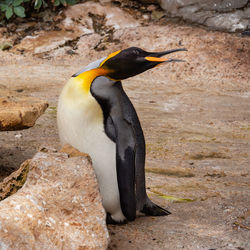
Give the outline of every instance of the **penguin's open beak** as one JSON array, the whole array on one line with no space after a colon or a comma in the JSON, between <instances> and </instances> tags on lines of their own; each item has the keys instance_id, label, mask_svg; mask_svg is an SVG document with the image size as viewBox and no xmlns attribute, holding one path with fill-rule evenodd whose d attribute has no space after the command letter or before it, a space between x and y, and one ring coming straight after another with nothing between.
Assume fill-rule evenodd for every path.
<instances>
[{"instance_id":1,"label":"penguin's open beak","mask_svg":"<svg viewBox=\"0 0 250 250\"><path fill-rule=\"evenodd\" d=\"M179 49L175 49L162 52L153 52L151 53L147 56L145 58L147 61L159 63L168 62L184 62L184 60L179 59L175 59L169 58L171 59L161 58L161 57L168 54L180 51L187 51L187 49L185 48L181 48Z\"/></svg>"}]
</instances>

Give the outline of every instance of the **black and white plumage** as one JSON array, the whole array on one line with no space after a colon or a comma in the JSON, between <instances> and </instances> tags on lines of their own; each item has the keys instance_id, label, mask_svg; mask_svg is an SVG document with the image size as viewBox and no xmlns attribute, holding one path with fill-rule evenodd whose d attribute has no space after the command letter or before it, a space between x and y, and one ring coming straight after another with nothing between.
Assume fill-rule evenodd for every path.
<instances>
[{"instance_id":1,"label":"black and white plumage","mask_svg":"<svg viewBox=\"0 0 250 250\"><path fill-rule=\"evenodd\" d=\"M136 218L136 212L140 212L147 215L160 216L168 215L169 212L153 203L148 197L146 193L145 182L145 142L143 132L136 112L131 102L123 89L120 79L124 79L142 72L163 62L180 61L176 59L168 59L159 58L163 55L178 51L186 50L180 49L157 53L152 53L144 51L138 48L130 48L125 50L113 53L107 57L91 64L73 76L65 86L60 96L58 106L58 125L60 138L63 143L69 143L80 151L88 153L92 157L93 164L97 177L104 207L107 213L107 221L110 223L122 223L127 220L132 221Z\"/></svg>"}]
</instances>

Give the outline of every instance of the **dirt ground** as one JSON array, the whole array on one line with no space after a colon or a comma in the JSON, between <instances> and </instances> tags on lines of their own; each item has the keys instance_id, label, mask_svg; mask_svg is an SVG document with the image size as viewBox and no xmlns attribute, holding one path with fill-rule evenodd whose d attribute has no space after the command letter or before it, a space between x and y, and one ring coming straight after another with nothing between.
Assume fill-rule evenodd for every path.
<instances>
[{"instance_id":1,"label":"dirt ground","mask_svg":"<svg viewBox=\"0 0 250 250\"><path fill-rule=\"evenodd\" d=\"M133 45L152 51L182 47L186 47L189 52L180 52L171 57L186 59L185 63L175 63L161 66L125 81L123 85L137 110L145 133L147 150L147 187L149 196L158 204L172 212L168 217L139 217L133 222L120 226L109 226L111 241L109 249L234 249L245 250L250 249L250 194L249 190L250 144L250 41L248 37L242 37L238 34L231 34L208 31L201 28L169 23L162 26L153 24L148 26L133 28L121 35L121 44L112 44L104 51L80 52L72 55L66 54L57 57L41 58L27 54L16 54L8 51L0 52L0 87L16 91L16 95L29 95L47 100L50 105L45 114L41 116L33 128L21 131L1 132L0 163L0 175L1 179L17 168L25 160L32 157L41 146L60 148L56 125L56 109L58 96L67 79L82 66L115 50Z\"/></svg>"}]
</instances>

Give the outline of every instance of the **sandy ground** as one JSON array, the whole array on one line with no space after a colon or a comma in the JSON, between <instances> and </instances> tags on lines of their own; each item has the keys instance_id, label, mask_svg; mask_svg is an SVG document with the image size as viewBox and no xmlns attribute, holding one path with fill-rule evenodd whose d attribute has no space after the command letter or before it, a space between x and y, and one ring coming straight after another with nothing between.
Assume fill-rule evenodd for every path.
<instances>
[{"instance_id":1,"label":"sandy ground","mask_svg":"<svg viewBox=\"0 0 250 250\"><path fill-rule=\"evenodd\" d=\"M239 35L207 31L200 28L173 24L162 26L152 25L129 30L120 44L112 45L105 51L88 54L69 55L48 59L43 59L29 55L18 55L8 52L0 52L0 86L16 91L17 95L29 95L48 100L50 106L33 128L24 131L1 132L0 165L0 179L18 167L25 159L32 157L41 146L60 148L56 125L56 108L58 96L67 79L83 65L116 49L134 45L149 50L158 50L185 47L190 51L177 53L173 57L185 59L185 63L175 63L162 66L125 81L124 86L137 110L145 133L147 148L147 183L148 193L155 202L171 211L172 215L165 217L141 217L130 223L120 226L109 226L111 241L109 249L250 249L249 171L250 161L250 52L250 39Z\"/></svg>"}]
</instances>

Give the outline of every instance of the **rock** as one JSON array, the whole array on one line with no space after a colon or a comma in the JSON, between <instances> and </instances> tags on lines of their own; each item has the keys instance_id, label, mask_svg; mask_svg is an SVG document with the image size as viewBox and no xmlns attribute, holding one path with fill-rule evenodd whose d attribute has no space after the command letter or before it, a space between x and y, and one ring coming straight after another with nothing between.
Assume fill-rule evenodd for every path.
<instances>
[{"instance_id":1,"label":"rock","mask_svg":"<svg viewBox=\"0 0 250 250\"><path fill-rule=\"evenodd\" d=\"M89 39L92 47L96 47L105 40L102 37L108 36L108 40L112 42L112 36L113 30L138 27L140 23L129 14L120 9L109 4L104 6L99 3L89 1L87 2L74 5L67 8L60 17L64 16L64 19L56 26L57 30L51 30L47 31L43 30L38 30L31 36L24 37L19 44L15 45L11 50L16 52L18 51L40 55L46 53L53 57L56 56L64 56L66 53L71 54L72 51L67 47L70 46L74 51L78 46L78 40L81 46L82 41L86 41L86 46L89 46ZM96 37L101 35L97 42L95 41ZM94 42L90 39L94 36ZM63 49L66 45L67 49ZM107 0L102 3L107 3Z\"/></svg>"},{"instance_id":2,"label":"rock","mask_svg":"<svg viewBox=\"0 0 250 250\"><path fill-rule=\"evenodd\" d=\"M0 50L7 50L11 48L13 46L12 43L11 43L7 41L3 42L1 42L0 45Z\"/></svg>"},{"instance_id":3,"label":"rock","mask_svg":"<svg viewBox=\"0 0 250 250\"><path fill-rule=\"evenodd\" d=\"M160 1L158 0L140 0L138 1L146 4L156 4Z\"/></svg>"},{"instance_id":4,"label":"rock","mask_svg":"<svg viewBox=\"0 0 250 250\"><path fill-rule=\"evenodd\" d=\"M80 22L84 26L90 29L94 29L93 16L103 16L105 20L104 21L106 26L110 26L116 29L129 28L133 27L137 27L139 24L131 15L121 10L120 8L109 5L103 6L97 3L90 1L86 2L75 5L68 7L65 12L66 20L70 23L75 26L75 24Z\"/></svg>"},{"instance_id":5,"label":"rock","mask_svg":"<svg viewBox=\"0 0 250 250\"><path fill-rule=\"evenodd\" d=\"M77 43L77 53L82 54L86 54L84 55L91 53L94 48L97 47L101 40L101 35L95 33L90 35L81 37Z\"/></svg>"},{"instance_id":6,"label":"rock","mask_svg":"<svg viewBox=\"0 0 250 250\"><path fill-rule=\"evenodd\" d=\"M106 4L112 2L112 0L100 0L98 1L102 4Z\"/></svg>"},{"instance_id":7,"label":"rock","mask_svg":"<svg viewBox=\"0 0 250 250\"><path fill-rule=\"evenodd\" d=\"M65 46L61 47L57 49L53 50L49 53L48 58L61 57L65 56L65 55L70 53L71 50L72 52L72 47L68 46ZM44 58L46 58L46 56L41 57ZM75 51L74 53L76 53Z\"/></svg>"},{"instance_id":8,"label":"rock","mask_svg":"<svg viewBox=\"0 0 250 250\"><path fill-rule=\"evenodd\" d=\"M37 22L32 21L34 22L29 22L21 23L19 24L16 30L16 32L20 33L19 34L26 31L31 30L37 25Z\"/></svg>"},{"instance_id":9,"label":"rock","mask_svg":"<svg viewBox=\"0 0 250 250\"><path fill-rule=\"evenodd\" d=\"M33 159L26 163L30 169L24 186L13 195L0 202L0 249L10 250L11 249L102 249L106 249L108 245L109 237L105 221L105 213L103 209L96 179L92 166L88 159L84 156L68 158L67 154L63 153L48 153L40 152L35 155Z\"/></svg>"},{"instance_id":10,"label":"rock","mask_svg":"<svg viewBox=\"0 0 250 250\"><path fill-rule=\"evenodd\" d=\"M88 154L81 152L70 145L69 144L65 144L61 149L60 151L61 153L65 153L70 157L74 157L83 156L88 159L89 162L92 162L91 158Z\"/></svg>"},{"instance_id":11,"label":"rock","mask_svg":"<svg viewBox=\"0 0 250 250\"><path fill-rule=\"evenodd\" d=\"M233 32L237 31L241 31L246 30L249 26L250 28L250 19L242 19L242 11L236 11L233 13L227 13L219 14L215 16L211 17L206 20L204 24L209 27L217 27L221 30L228 30Z\"/></svg>"},{"instance_id":12,"label":"rock","mask_svg":"<svg viewBox=\"0 0 250 250\"><path fill-rule=\"evenodd\" d=\"M157 6L152 4L148 6L147 9L149 11L153 11L157 9Z\"/></svg>"},{"instance_id":13,"label":"rock","mask_svg":"<svg viewBox=\"0 0 250 250\"><path fill-rule=\"evenodd\" d=\"M153 20L159 20L160 19L165 15L164 12L155 10L153 12L152 10L151 17Z\"/></svg>"},{"instance_id":14,"label":"rock","mask_svg":"<svg viewBox=\"0 0 250 250\"><path fill-rule=\"evenodd\" d=\"M237 1L233 0L201 0L161 0L160 3L161 7L172 17L180 17L187 21L204 25L218 30L231 31L229 32L242 31L250 28L250 24L250 7L247 0L241 0Z\"/></svg>"},{"instance_id":15,"label":"rock","mask_svg":"<svg viewBox=\"0 0 250 250\"><path fill-rule=\"evenodd\" d=\"M0 39L4 37L5 37L5 35L7 32L7 28L5 27L0 27Z\"/></svg>"},{"instance_id":16,"label":"rock","mask_svg":"<svg viewBox=\"0 0 250 250\"><path fill-rule=\"evenodd\" d=\"M13 47L13 42L10 37L7 36L8 32L6 27L0 27L0 50L5 51L3 50L7 50Z\"/></svg>"},{"instance_id":17,"label":"rock","mask_svg":"<svg viewBox=\"0 0 250 250\"><path fill-rule=\"evenodd\" d=\"M17 192L24 184L26 180L28 171L29 171L29 159L22 164L18 170L14 172L3 180L4 181L0 182L0 201Z\"/></svg>"},{"instance_id":18,"label":"rock","mask_svg":"<svg viewBox=\"0 0 250 250\"><path fill-rule=\"evenodd\" d=\"M66 42L71 41L75 39L83 33L83 32L80 33L79 31L71 32L66 31L62 30L63 31L39 31L36 35L32 36L26 36L19 44L15 46L15 50L20 51L30 52L36 54L44 53L58 48L61 46L63 46Z\"/></svg>"},{"instance_id":19,"label":"rock","mask_svg":"<svg viewBox=\"0 0 250 250\"><path fill-rule=\"evenodd\" d=\"M14 95L10 92L6 92L5 90L1 90L0 95L0 126L0 130L17 130L27 128L34 126L35 122L44 112L48 106L48 103L33 97L29 97ZM7 96L1 92L11 94L6 97L1 97L2 96Z\"/></svg>"}]
</instances>

